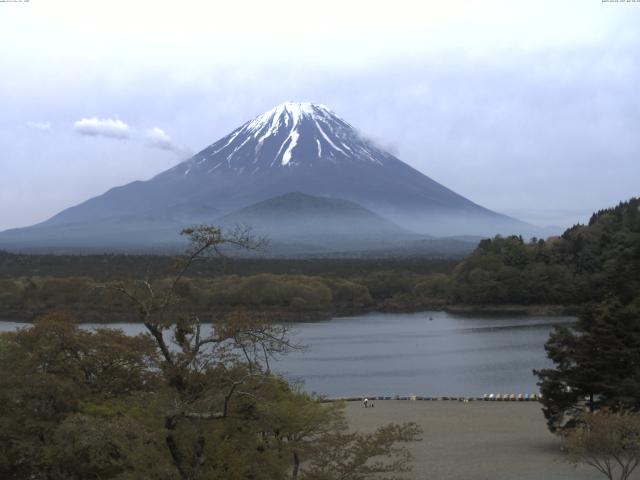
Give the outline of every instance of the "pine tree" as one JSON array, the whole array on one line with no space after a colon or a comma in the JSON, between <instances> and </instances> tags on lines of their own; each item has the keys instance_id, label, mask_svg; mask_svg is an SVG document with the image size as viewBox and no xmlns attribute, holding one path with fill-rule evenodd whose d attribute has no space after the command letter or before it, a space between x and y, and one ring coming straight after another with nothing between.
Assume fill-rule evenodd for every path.
<instances>
[{"instance_id":1,"label":"pine tree","mask_svg":"<svg viewBox=\"0 0 640 480\"><path fill-rule=\"evenodd\" d=\"M556 367L533 372L540 378L539 386L543 395L544 413L551 431L575 426L584 410L592 411L605 407L615 410L640 410L640 296L628 303L623 303L615 296L600 304L585 307L576 324L570 327L564 326L556 327L545 346L548 356Z\"/></svg>"}]
</instances>

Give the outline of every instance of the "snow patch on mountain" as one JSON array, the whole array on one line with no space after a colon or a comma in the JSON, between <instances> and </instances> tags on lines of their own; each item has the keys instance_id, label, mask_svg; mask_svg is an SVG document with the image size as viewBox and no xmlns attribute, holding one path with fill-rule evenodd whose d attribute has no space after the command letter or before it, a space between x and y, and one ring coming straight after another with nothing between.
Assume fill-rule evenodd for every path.
<instances>
[{"instance_id":1,"label":"snow patch on mountain","mask_svg":"<svg viewBox=\"0 0 640 480\"><path fill-rule=\"evenodd\" d=\"M186 175L211 174L223 171L231 171L238 174L253 175L276 168L308 167L324 163L335 164L342 162L368 162L381 166L394 158L365 139L349 124L324 105L305 102L284 102L249 121L182 164L174 167L173 171Z\"/></svg>"}]
</instances>

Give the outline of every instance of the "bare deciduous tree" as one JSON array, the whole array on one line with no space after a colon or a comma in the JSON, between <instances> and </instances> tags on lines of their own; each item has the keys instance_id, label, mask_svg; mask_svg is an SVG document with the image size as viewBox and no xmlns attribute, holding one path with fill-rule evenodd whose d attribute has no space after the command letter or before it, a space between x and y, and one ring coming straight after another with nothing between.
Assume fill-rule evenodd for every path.
<instances>
[{"instance_id":1,"label":"bare deciduous tree","mask_svg":"<svg viewBox=\"0 0 640 480\"><path fill-rule=\"evenodd\" d=\"M617 413L604 410L593 413L585 413L581 423L576 427L562 433L563 451L568 461L574 465L585 464L594 468L610 480L628 480L640 462L640 413Z\"/></svg>"}]
</instances>

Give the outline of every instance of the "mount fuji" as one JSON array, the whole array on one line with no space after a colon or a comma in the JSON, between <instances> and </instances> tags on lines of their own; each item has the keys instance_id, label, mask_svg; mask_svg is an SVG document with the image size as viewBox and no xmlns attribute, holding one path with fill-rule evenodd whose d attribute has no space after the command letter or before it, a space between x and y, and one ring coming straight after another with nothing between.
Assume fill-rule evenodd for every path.
<instances>
[{"instance_id":1,"label":"mount fuji","mask_svg":"<svg viewBox=\"0 0 640 480\"><path fill-rule=\"evenodd\" d=\"M285 232L292 237L306 234L317 215L319 202L330 202L314 225L323 225L325 236L343 235L347 226L352 225L352 239L366 222L368 236L378 231L388 239L396 236L403 239L413 236L494 235L498 233L531 235L536 233L536 227L479 206L428 177L379 147L326 107L318 104L286 102L254 118L190 158L146 181L137 181L111 189L105 193L63 211L42 223L26 228L10 230L0 233L0 246L21 247L105 247L135 245L139 247L177 243L177 232L184 226L196 223L228 224L234 218L247 219L247 212L261 211L260 229L269 236ZM264 212L274 205L279 207L272 216ZM303 203L309 210L300 209L300 198L307 198Z\"/></svg>"}]
</instances>

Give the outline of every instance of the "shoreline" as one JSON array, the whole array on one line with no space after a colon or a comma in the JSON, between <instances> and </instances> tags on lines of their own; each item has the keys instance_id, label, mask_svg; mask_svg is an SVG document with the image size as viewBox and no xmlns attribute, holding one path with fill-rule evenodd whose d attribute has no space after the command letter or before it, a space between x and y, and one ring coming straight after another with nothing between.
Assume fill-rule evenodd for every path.
<instances>
[{"instance_id":1,"label":"shoreline","mask_svg":"<svg viewBox=\"0 0 640 480\"><path fill-rule=\"evenodd\" d=\"M391 308L380 305L369 307L343 309L339 308L329 311L293 311L273 309L246 310L250 313L266 315L275 321L286 323L300 323L324 321L342 317L350 317L374 313L387 314L395 313L404 314L439 311L455 315L483 316L488 315L545 316L576 316L581 306L577 305L473 305L456 304L444 305L425 304L409 308ZM121 312L102 312L93 310L81 311L68 310L83 319L83 323L142 323L133 315ZM7 321L22 323L30 323L47 311L29 312L24 312L5 310L0 312L0 322ZM232 309L222 309L214 315L203 313L198 313L203 319L203 323L215 323L216 319L234 310Z\"/></svg>"},{"instance_id":2,"label":"shoreline","mask_svg":"<svg viewBox=\"0 0 640 480\"><path fill-rule=\"evenodd\" d=\"M496 393L483 393L485 394L472 396L464 395L443 396L405 395L379 396L373 395L340 397L321 397L319 402L323 403L346 402L344 403L362 402L365 398L371 401L376 401L387 402L391 401L402 402L433 402L437 401L450 402L460 402L464 403L475 402L510 402L514 403L533 402L541 403L542 395L538 393Z\"/></svg>"}]
</instances>

